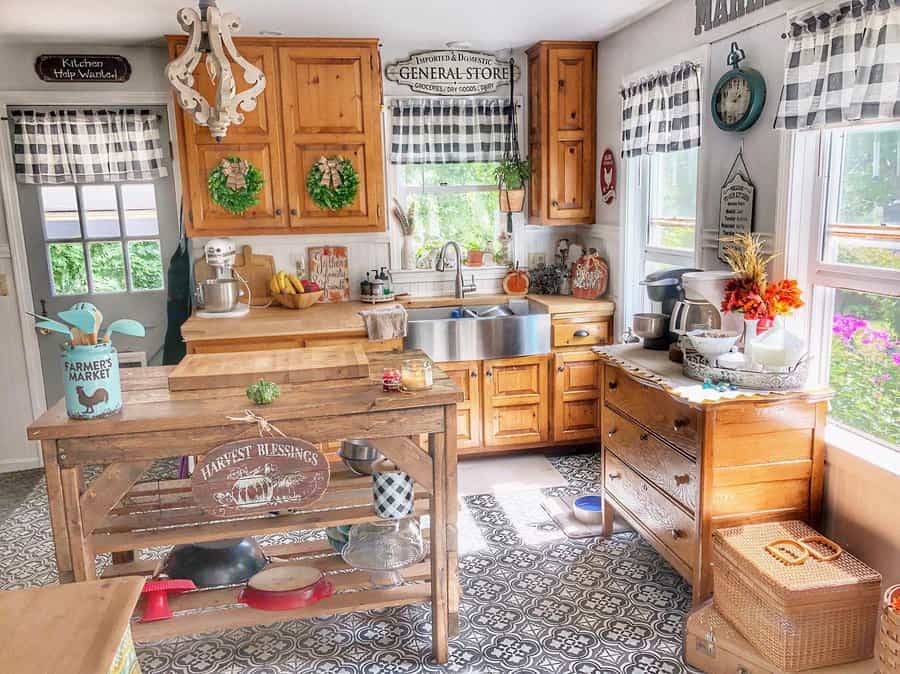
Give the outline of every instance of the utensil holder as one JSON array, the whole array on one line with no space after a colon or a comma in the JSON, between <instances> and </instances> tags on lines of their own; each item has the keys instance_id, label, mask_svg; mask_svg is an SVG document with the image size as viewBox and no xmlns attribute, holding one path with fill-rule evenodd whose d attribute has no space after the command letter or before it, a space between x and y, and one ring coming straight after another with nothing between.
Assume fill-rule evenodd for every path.
<instances>
[{"instance_id":1,"label":"utensil holder","mask_svg":"<svg viewBox=\"0 0 900 674\"><path fill-rule=\"evenodd\" d=\"M110 342L93 345L77 345L68 348L61 354L65 392L66 409L69 417L76 419L90 419L106 416L119 411L122 406L121 386L117 350Z\"/></svg>"},{"instance_id":2,"label":"utensil holder","mask_svg":"<svg viewBox=\"0 0 900 674\"><path fill-rule=\"evenodd\" d=\"M414 486L412 478L404 472L398 470L395 464L387 460L383 460L375 465L373 472L373 504L377 515L384 519L396 519L405 517L411 514L413 510L413 500Z\"/></svg>"}]
</instances>

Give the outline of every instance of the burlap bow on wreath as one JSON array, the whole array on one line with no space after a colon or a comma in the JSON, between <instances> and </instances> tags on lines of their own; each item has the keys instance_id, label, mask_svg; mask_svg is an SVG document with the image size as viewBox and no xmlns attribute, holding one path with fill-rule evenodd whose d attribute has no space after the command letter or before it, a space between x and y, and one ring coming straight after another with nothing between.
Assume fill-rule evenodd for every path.
<instances>
[{"instance_id":1,"label":"burlap bow on wreath","mask_svg":"<svg viewBox=\"0 0 900 674\"><path fill-rule=\"evenodd\" d=\"M208 189L212 201L230 213L241 214L259 203L259 193L264 182L262 174L259 169L246 160L236 156L229 156L221 159L214 167L208 176Z\"/></svg>"},{"instance_id":2,"label":"burlap bow on wreath","mask_svg":"<svg viewBox=\"0 0 900 674\"><path fill-rule=\"evenodd\" d=\"M235 190L241 190L245 188L246 184L246 176L249 171L250 165L246 160L231 160L226 158L221 160L220 166L226 178L226 187Z\"/></svg>"},{"instance_id":3,"label":"burlap bow on wreath","mask_svg":"<svg viewBox=\"0 0 900 674\"><path fill-rule=\"evenodd\" d=\"M307 190L312 200L319 208L336 211L353 203L358 191L360 179L356 170L350 161L338 155L327 156L323 155L312 165L307 175Z\"/></svg>"},{"instance_id":4,"label":"burlap bow on wreath","mask_svg":"<svg viewBox=\"0 0 900 674\"><path fill-rule=\"evenodd\" d=\"M341 186L342 180L340 173L341 164L345 160L340 156L336 156L329 158L323 156L317 161L317 166L321 173L319 184L323 186L335 189Z\"/></svg>"}]
</instances>

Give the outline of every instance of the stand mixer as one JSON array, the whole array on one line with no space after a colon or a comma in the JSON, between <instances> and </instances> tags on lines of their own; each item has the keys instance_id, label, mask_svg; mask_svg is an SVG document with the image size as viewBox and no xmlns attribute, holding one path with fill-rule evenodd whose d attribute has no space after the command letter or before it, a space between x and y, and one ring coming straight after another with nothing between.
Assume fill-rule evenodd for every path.
<instances>
[{"instance_id":1,"label":"stand mixer","mask_svg":"<svg viewBox=\"0 0 900 674\"><path fill-rule=\"evenodd\" d=\"M199 307L196 316L221 318L245 316L249 311L250 301L250 287L234 268L236 249L234 242L223 237L209 240L204 247L205 262L215 271L215 278L205 280L196 284L195 297ZM239 301L246 296L246 304ZM242 282L245 288L239 287Z\"/></svg>"}]
</instances>

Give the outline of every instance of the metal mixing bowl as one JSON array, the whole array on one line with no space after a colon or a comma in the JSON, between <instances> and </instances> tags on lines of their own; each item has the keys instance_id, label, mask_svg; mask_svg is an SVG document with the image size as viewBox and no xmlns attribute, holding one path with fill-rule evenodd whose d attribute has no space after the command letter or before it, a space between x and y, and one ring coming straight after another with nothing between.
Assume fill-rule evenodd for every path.
<instances>
[{"instance_id":1,"label":"metal mixing bowl","mask_svg":"<svg viewBox=\"0 0 900 674\"><path fill-rule=\"evenodd\" d=\"M632 323L632 330L635 335L642 338L659 338L665 335L668 329L669 318L667 315L659 313L638 313L633 316Z\"/></svg>"},{"instance_id":2,"label":"metal mixing bowl","mask_svg":"<svg viewBox=\"0 0 900 674\"><path fill-rule=\"evenodd\" d=\"M342 441L341 447L338 454L346 466L354 473L358 475L372 475L374 464L382 458L381 453L367 441L358 439L351 439Z\"/></svg>"}]
</instances>

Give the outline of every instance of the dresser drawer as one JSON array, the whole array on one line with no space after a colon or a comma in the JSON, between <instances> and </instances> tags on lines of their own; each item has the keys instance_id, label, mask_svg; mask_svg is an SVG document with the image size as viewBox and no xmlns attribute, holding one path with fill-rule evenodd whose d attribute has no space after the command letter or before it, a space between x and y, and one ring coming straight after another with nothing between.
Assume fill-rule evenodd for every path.
<instances>
[{"instance_id":1,"label":"dresser drawer","mask_svg":"<svg viewBox=\"0 0 900 674\"><path fill-rule=\"evenodd\" d=\"M612 451L606 451L605 456L605 469L604 481L605 491L617 500L653 534L660 542L689 567L693 568L696 557L697 546L695 525L692 518L663 494L629 468Z\"/></svg>"},{"instance_id":2,"label":"dresser drawer","mask_svg":"<svg viewBox=\"0 0 900 674\"><path fill-rule=\"evenodd\" d=\"M608 408L603 408L602 415L603 443L628 465L691 511L696 512L698 496L698 479L699 471L696 462L671 448L655 436Z\"/></svg>"},{"instance_id":3,"label":"dresser drawer","mask_svg":"<svg viewBox=\"0 0 900 674\"><path fill-rule=\"evenodd\" d=\"M652 386L636 381L616 367L606 366L604 370L604 403L625 413L670 442L693 456L697 456L700 446L702 413L683 403L677 401L665 392Z\"/></svg>"},{"instance_id":4,"label":"dresser drawer","mask_svg":"<svg viewBox=\"0 0 900 674\"><path fill-rule=\"evenodd\" d=\"M610 325L609 321L577 322L555 321L552 325L552 347L590 346L606 344L610 342Z\"/></svg>"}]
</instances>

